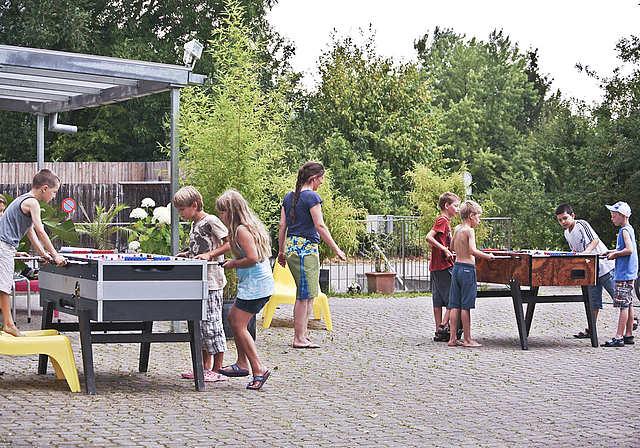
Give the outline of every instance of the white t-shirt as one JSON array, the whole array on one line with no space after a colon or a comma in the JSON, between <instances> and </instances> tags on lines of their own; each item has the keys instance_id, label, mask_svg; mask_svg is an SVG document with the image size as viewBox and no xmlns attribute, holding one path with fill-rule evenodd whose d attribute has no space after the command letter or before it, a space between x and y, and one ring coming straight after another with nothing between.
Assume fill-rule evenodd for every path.
<instances>
[{"instance_id":1,"label":"white t-shirt","mask_svg":"<svg viewBox=\"0 0 640 448\"><path fill-rule=\"evenodd\" d=\"M600 239L597 234L587 221L583 220L575 220L575 224L573 230L565 229L564 235L572 251L579 253L584 252L588 245L595 239ZM615 266L614 262L605 258L599 259L599 276L602 276L613 270ZM593 252L599 254L608 250L605 244L600 240Z\"/></svg>"}]
</instances>

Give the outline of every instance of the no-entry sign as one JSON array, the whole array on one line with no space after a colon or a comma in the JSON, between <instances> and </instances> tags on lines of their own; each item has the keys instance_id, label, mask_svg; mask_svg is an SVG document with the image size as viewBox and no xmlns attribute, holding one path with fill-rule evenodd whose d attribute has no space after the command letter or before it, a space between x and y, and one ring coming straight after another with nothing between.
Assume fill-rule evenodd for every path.
<instances>
[{"instance_id":1,"label":"no-entry sign","mask_svg":"<svg viewBox=\"0 0 640 448\"><path fill-rule=\"evenodd\" d=\"M76 206L76 202L72 199L71 198L67 198L63 200L62 205L62 210L67 213L71 213L75 210Z\"/></svg>"}]
</instances>

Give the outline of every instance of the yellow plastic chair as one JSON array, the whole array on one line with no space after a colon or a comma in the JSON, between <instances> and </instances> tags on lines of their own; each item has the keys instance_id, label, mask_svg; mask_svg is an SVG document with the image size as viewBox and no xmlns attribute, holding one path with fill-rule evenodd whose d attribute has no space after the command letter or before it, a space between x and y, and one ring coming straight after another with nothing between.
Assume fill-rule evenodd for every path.
<instances>
[{"instance_id":1,"label":"yellow plastic chair","mask_svg":"<svg viewBox=\"0 0 640 448\"><path fill-rule=\"evenodd\" d=\"M27 337L15 337L4 332L0 333L0 354L13 356L20 355L30 355L43 354L48 356L55 370L58 379L66 379L71 391L74 392L80 392L80 385L75 361L69 339L63 335L59 335L57 330L51 329L46 330L26 331L22 333Z\"/></svg>"},{"instance_id":2,"label":"yellow plastic chair","mask_svg":"<svg viewBox=\"0 0 640 448\"><path fill-rule=\"evenodd\" d=\"M294 305L296 298L296 286L295 281L287 265L284 268L276 261L273 272L275 284L275 292L265 306L263 310L263 328L269 328L273 318L276 308L281 304L289 304ZM314 319L319 320L324 315L325 324L328 331L333 331L331 317L327 297L324 293L320 292L319 296L314 299L313 310Z\"/></svg>"}]
</instances>

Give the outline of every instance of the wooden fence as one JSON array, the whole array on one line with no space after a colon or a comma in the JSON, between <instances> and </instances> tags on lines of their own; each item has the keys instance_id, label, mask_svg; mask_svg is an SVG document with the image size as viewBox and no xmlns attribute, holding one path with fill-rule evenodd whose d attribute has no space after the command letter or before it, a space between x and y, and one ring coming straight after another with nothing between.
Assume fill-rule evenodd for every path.
<instances>
[{"instance_id":1,"label":"wooden fence","mask_svg":"<svg viewBox=\"0 0 640 448\"><path fill-rule=\"evenodd\" d=\"M139 207L143 198L150 197L156 202L157 206L169 204L171 200L169 176L170 162L97 162L57 163L53 162L45 163L45 167L55 172L62 181L61 186L51 204L60 205L65 198L73 198L77 205L76 210L68 215L76 224L87 220L81 210L80 205L87 211L90 221L95 218L95 205L102 205L108 208L113 204L128 204L130 208L119 213L117 223L128 223L131 209ZM0 192L16 197L31 190L32 177L37 171L36 163L0 163ZM80 246L92 246L91 241L85 236L81 236Z\"/></svg>"},{"instance_id":2,"label":"wooden fence","mask_svg":"<svg viewBox=\"0 0 640 448\"><path fill-rule=\"evenodd\" d=\"M51 170L58 175L63 184L116 184L120 182L132 182L165 181L169 179L170 161L161 161L159 162L45 162L44 167ZM37 164L33 162L19 162L17 163L0 163L0 184L30 184L37 169Z\"/></svg>"}]
</instances>

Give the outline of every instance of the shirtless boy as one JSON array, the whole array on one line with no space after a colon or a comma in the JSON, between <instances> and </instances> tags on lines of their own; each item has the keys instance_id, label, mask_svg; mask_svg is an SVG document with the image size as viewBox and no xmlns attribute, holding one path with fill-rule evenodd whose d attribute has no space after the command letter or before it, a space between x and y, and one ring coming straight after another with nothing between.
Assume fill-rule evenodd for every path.
<instances>
[{"instance_id":1,"label":"shirtless boy","mask_svg":"<svg viewBox=\"0 0 640 448\"><path fill-rule=\"evenodd\" d=\"M462 219L462 224L456 226L451 244L452 248L456 255L456 259L453 270L451 287L449 297L449 306L451 310L450 320L451 324L451 336L448 346L481 347L481 344L471 339L470 326L470 310L475 308L475 303L477 295L477 283L475 265L475 257L479 257L494 260L494 254L484 253L476 248L474 227L479 224L482 209L475 201L467 200L460 206L460 215ZM461 317L464 335L462 343L455 338L459 316Z\"/></svg>"}]
</instances>

